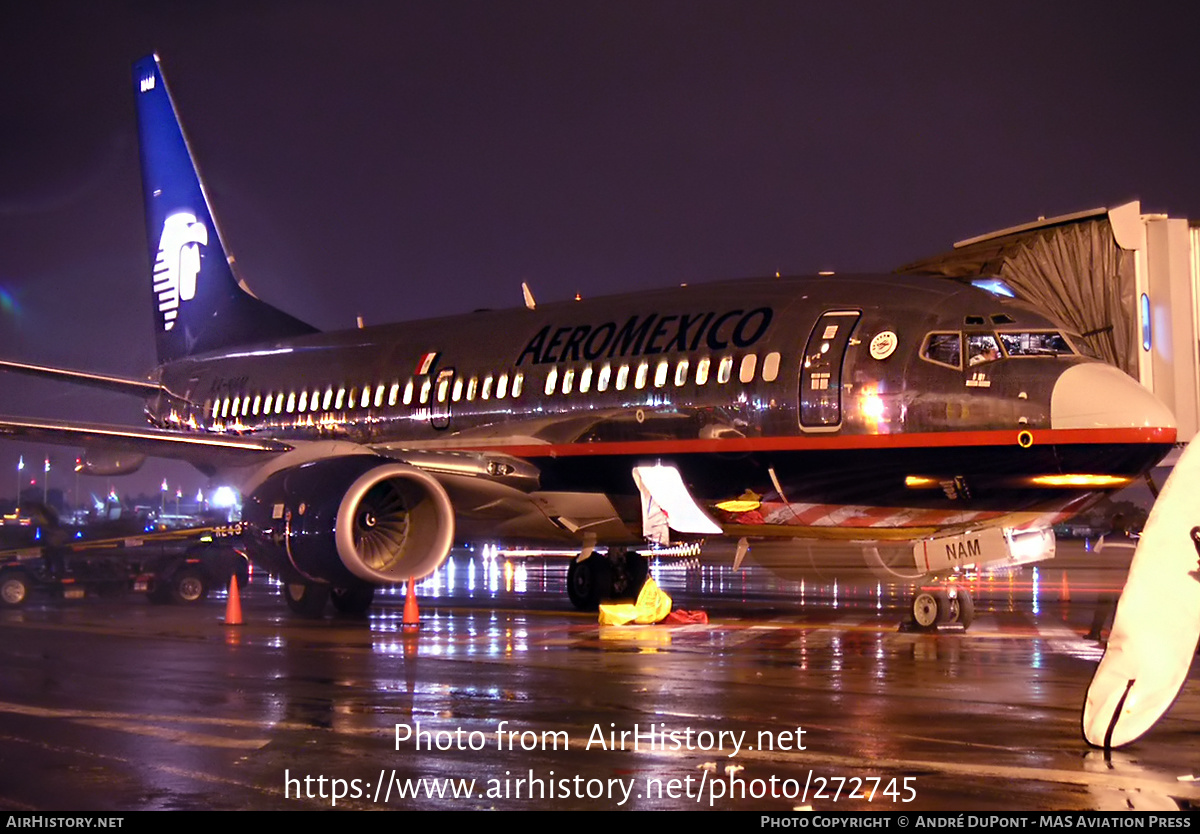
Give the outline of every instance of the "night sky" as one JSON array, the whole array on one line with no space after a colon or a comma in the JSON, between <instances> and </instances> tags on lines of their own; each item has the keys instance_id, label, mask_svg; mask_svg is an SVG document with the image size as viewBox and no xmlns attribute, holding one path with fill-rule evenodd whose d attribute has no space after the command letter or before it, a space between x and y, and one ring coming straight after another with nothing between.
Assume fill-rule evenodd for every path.
<instances>
[{"instance_id":1,"label":"night sky","mask_svg":"<svg viewBox=\"0 0 1200 834\"><path fill-rule=\"evenodd\" d=\"M1200 58L1194 5L1077 2L501 2L0 2L0 356L136 376L154 365L149 266L142 215L130 64L157 50L231 250L257 295L322 329L351 327L359 314L371 324L521 304L520 282L528 281L539 301L773 273L883 271L948 248L957 240L1037 218L1140 199L1144 210L1200 219ZM0 374L0 413L139 423L139 401ZM189 467L174 464L117 487L155 491L164 474L191 494L205 481ZM12 494L18 453L42 459L36 446L0 443L0 495ZM50 454L65 465L75 453L57 448Z\"/></svg>"}]
</instances>

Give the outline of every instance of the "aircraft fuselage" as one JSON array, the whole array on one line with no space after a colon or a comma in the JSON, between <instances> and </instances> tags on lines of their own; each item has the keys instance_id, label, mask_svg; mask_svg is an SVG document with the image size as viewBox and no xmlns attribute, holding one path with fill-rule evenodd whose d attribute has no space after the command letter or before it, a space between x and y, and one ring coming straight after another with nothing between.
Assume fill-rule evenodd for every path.
<instances>
[{"instance_id":1,"label":"aircraft fuselage","mask_svg":"<svg viewBox=\"0 0 1200 834\"><path fill-rule=\"evenodd\" d=\"M937 528L1012 522L1014 512L1038 514L1078 509L1086 498L1144 472L1175 440L1170 415L1131 380L1078 352L1079 341L1027 306L960 283L936 278L836 276L750 280L678 288L293 338L189 358L159 367L155 378L183 399L157 397L147 405L151 421L163 427L304 441L345 440L378 448L455 450L504 454L536 465L540 490L594 491L610 495L630 526L638 517L630 467L668 458L681 469L689 488L730 533L913 538ZM1097 409L1071 401L1083 392L1098 399ZM1063 480L1064 476L1103 476L1109 480ZM1060 385L1067 370L1080 379Z\"/></svg>"}]
</instances>

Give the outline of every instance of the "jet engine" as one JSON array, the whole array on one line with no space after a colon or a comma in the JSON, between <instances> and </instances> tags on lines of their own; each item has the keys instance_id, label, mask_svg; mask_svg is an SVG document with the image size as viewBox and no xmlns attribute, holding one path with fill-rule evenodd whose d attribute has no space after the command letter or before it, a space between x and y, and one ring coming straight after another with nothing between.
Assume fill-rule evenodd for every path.
<instances>
[{"instance_id":1,"label":"jet engine","mask_svg":"<svg viewBox=\"0 0 1200 834\"><path fill-rule=\"evenodd\" d=\"M444 562L454 535L454 512L448 496L436 479L420 469L373 455L349 455L315 460L273 473L245 499L243 509L244 539L254 558L281 575L345 588L363 582L375 584L399 582L428 575Z\"/></svg>"}]
</instances>

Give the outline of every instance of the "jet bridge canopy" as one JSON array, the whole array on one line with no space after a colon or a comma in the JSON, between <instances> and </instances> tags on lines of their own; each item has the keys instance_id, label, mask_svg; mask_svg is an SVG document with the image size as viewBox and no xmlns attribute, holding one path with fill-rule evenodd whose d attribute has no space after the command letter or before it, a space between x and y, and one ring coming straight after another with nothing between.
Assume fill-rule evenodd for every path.
<instances>
[{"instance_id":1,"label":"jet bridge canopy","mask_svg":"<svg viewBox=\"0 0 1200 834\"><path fill-rule=\"evenodd\" d=\"M1200 227L1162 214L1143 214L1137 200L1111 209L1100 208L1025 224L958 242L951 251L901 266L896 273L938 275L970 283L988 277L998 278L1018 297L1055 317L1081 337L1089 351L1138 379L1175 411L1181 443L1187 443L1200 427Z\"/></svg>"}]
</instances>

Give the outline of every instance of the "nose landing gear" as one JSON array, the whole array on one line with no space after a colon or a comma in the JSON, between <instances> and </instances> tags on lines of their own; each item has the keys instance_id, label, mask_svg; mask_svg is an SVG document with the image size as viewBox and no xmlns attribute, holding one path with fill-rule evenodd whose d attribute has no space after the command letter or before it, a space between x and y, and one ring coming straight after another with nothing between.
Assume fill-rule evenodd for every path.
<instances>
[{"instance_id":1,"label":"nose landing gear","mask_svg":"<svg viewBox=\"0 0 1200 834\"><path fill-rule=\"evenodd\" d=\"M933 631L944 625L958 624L965 630L970 626L975 614L973 601L968 591L960 587L948 588L920 588L914 593L911 604L912 622L915 629L923 631Z\"/></svg>"}]
</instances>

